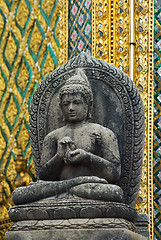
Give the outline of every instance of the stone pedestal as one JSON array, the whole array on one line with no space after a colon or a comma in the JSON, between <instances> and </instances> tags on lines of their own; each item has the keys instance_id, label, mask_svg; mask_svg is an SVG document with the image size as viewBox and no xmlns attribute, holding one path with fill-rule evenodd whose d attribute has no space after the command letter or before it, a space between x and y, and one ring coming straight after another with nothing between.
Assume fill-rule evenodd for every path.
<instances>
[{"instance_id":1,"label":"stone pedestal","mask_svg":"<svg viewBox=\"0 0 161 240\"><path fill-rule=\"evenodd\" d=\"M59 196L60 198L52 197L28 204L15 206L11 208L9 214L11 219L14 223L11 228L10 232L6 233L6 240L58 240L120 240L118 239L127 240L144 240L148 239L148 218L145 214L138 216L136 210L125 204L113 202L105 202L96 200L84 199L72 196L69 194L64 194Z\"/></svg>"},{"instance_id":2,"label":"stone pedestal","mask_svg":"<svg viewBox=\"0 0 161 240\"><path fill-rule=\"evenodd\" d=\"M82 219L57 220L40 220L22 221L14 223L11 229L11 231L6 233L6 240L53 240L51 239L58 240L116 240L146 240L149 239L137 233L137 230L134 224L124 219L106 218L102 218L89 219L86 218Z\"/></svg>"},{"instance_id":3,"label":"stone pedestal","mask_svg":"<svg viewBox=\"0 0 161 240\"><path fill-rule=\"evenodd\" d=\"M148 214L138 214L138 218L135 224L137 230L137 234L138 232L139 234L145 236L148 240L149 238L149 233L148 229L149 223L149 218Z\"/></svg>"},{"instance_id":4,"label":"stone pedestal","mask_svg":"<svg viewBox=\"0 0 161 240\"><path fill-rule=\"evenodd\" d=\"M148 239L138 234L128 230L124 229L106 229L100 230L102 229L94 230L71 230L61 229L63 230L49 231L45 231L43 230L27 232L26 231L17 233L8 233L6 236L6 240L53 240L102 240L130 240L144 240Z\"/></svg>"}]
</instances>

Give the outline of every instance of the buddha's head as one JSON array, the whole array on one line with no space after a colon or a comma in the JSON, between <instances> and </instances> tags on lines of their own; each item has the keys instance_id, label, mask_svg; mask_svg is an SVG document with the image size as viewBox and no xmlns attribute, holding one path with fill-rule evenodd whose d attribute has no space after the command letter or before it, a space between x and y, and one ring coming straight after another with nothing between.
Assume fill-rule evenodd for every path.
<instances>
[{"instance_id":1,"label":"buddha's head","mask_svg":"<svg viewBox=\"0 0 161 240\"><path fill-rule=\"evenodd\" d=\"M93 105L93 96L91 88L88 80L87 77L84 72L83 69L77 69L76 73L70 78L69 78L60 90L59 96L60 98L60 105L64 118L67 122L81 122L85 120L87 120L92 117L91 116Z\"/></svg>"}]
</instances>

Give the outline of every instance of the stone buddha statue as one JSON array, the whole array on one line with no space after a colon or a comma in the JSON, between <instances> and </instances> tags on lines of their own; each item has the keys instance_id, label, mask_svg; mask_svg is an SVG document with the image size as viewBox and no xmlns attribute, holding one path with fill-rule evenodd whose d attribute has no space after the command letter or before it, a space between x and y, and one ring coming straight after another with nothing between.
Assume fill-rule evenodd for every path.
<instances>
[{"instance_id":1,"label":"stone buddha statue","mask_svg":"<svg viewBox=\"0 0 161 240\"><path fill-rule=\"evenodd\" d=\"M60 192L64 192L64 190L60 191L60 187L59 180L63 186L63 189L66 187L68 192L69 192L83 198L106 200L119 202L123 202L123 192L121 188L115 184L119 180L121 172L121 165L118 144L115 134L109 129L98 124L89 122L92 115L93 99L92 91L87 77L82 69L77 69L74 75L68 79L59 92L59 103L63 116L64 126L49 133L44 139L41 157L41 167L39 175L40 180L52 182L44 182L44 184L48 184L48 190L42 194L39 192L33 196L27 197L26 194L23 195L21 187L21 199L19 196L19 189L13 193L13 200L15 204L30 202L58 194L58 187ZM24 193L25 192L32 188L37 192L37 184L33 184L28 188L24 188ZM55 192L49 190L49 185L53 187L54 185ZM72 180L73 184L69 185ZM43 182L40 182L42 187Z\"/></svg>"}]
</instances>

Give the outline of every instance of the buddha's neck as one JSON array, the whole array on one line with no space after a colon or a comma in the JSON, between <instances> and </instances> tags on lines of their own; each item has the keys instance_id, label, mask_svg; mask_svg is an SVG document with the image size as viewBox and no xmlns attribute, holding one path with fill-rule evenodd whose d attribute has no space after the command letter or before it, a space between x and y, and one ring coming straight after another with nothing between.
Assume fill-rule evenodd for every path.
<instances>
[{"instance_id":1,"label":"buddha's neck","mask_svg":"<svg viewBox=\"0 0 161 240\"><path fill-rule=\"evenodd\" d=\"M77 128L82 126L88 123L86 122L88 121L83 120L85 121L77 122L68 122L66 126L70 128Z\"/></svg>"}]
</instances>

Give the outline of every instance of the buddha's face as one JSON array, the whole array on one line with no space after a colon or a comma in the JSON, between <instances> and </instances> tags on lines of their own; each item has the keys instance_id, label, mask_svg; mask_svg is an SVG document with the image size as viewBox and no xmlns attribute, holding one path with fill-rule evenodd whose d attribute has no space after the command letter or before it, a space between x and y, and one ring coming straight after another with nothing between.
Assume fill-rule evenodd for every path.
<instances>
[{"instance_id":1,"label":"buddha's face","mask_svg":"<svg viewBox=\"0 0 161 240\"><path fill-rule=\"evenodd\" d=\"M88 106L82 95L79 93L77 94L66 94L62 96L61 102L60 106L61 105L62 112L64 117L67 122L70 122L74 123L78 122L82 122L82 121L87 119L88 111Z\"/></svg>"}]
</instances>

